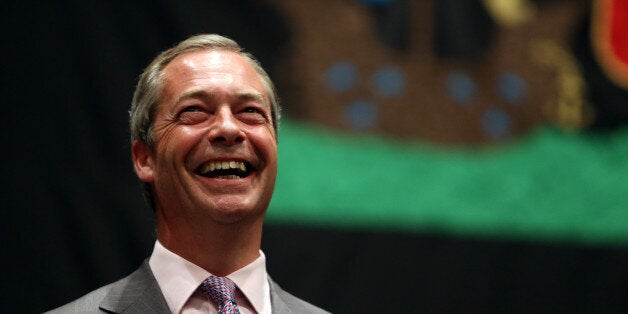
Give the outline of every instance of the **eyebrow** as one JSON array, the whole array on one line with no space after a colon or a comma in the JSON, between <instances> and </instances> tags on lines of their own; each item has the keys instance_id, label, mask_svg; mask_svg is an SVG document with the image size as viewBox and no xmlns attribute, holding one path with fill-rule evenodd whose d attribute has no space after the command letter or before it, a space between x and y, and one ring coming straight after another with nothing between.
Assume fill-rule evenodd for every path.
<instances>
[{"instance_id":1,"label":"eyebrow","mask_svg":"<svg viewBox=\"0 0 628 314\"><path fill-rule=\"evenodd\" d=\"M194 98L207 100L211 100L217 98L216 94L214 93L203 90L190 90L192 91L187 91L182 94L176 99L174 103L175 105L187 99L194 99ZM260 93L250 92L238 92L229 98L234 98L240 101L256 101L265 104L264 97Z\"/></svg>"}]
</instances>

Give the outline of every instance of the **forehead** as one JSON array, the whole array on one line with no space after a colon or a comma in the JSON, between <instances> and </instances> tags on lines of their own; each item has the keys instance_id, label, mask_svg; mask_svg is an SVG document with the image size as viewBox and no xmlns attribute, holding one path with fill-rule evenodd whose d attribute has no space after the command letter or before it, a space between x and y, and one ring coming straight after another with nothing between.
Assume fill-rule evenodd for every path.
<instances>
[{"instance_id":1,"label":"forehead","mask_svg":"<svg viewBox=\"0 0 628 314\"><path fill-rule=\"evenodd\" d=\"M164 90L166 94L181 92L193 87L200 88L214 88L218 86L222 88L237 89L253 89L261 94L267 99L267 93L259 75L250 63L248 59L236 52L225 50L199 50L181 54L172 60L165 68L163 72L164 78Z\"/></svg>"}]
</instances>

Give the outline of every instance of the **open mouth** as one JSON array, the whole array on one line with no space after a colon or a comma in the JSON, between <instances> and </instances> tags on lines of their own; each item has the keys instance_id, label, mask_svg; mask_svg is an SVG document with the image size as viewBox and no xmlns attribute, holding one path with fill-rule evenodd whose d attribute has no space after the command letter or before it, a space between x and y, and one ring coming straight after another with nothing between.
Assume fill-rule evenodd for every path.
<instances>
[{"instance_id":1,"label":"open mouth","mask_svg":"<svg viewBox=\"0 0 628 314\"><path fill-rule=\"evenodd\" d=\"M202 165L198 168L196 172L200 175L208 178L231 179L235 179L244 178L248 176L252 171L252 167L249 163L241 161L211 161Z\"/></svg>"}]
</instances>

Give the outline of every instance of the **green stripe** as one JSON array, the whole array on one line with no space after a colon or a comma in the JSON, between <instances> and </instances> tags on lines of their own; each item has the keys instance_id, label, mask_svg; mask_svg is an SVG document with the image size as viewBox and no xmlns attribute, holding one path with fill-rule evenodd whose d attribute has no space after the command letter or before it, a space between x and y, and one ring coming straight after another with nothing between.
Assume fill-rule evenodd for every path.
<instances>
[{"instance_id":1,"label":"green stripe","mask_svg":"<svg viewBox=\"0 0 628 314\"><path fill-rule=\"evenodd\" d=\"M284 120L280 134L279 157L280 166L276 188L267 218L267 222L354 228L440 232L469 236L484 236L538 240L562 240L585 243L628 244L628 129L603 136L564 133L555 129L541 128L526 137L502 146L480 149L439 147L425 143L396 141L380 137L354 136L332 132Z\"/></svg>"}]
</instances>

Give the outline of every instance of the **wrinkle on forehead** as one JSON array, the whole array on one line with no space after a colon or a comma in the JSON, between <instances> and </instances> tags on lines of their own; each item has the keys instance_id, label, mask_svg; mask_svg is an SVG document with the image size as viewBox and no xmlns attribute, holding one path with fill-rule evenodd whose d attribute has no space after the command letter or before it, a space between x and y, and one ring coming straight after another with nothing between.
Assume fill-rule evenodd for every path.
<instances>
[{"instance_id":1,"label":"wrinkle on forehead","mask_svg":"<svg viewBox=\"0 0 628 314\"><path fill-rule=\"evenodd\" d=\"M195 98L204 99L209 101L220 98L219 94L211 90L201 89L195 89L193 88L182 93L174 102L175 105L187 99ZM233 93L230 98L240 101L255 101L266 105L265 99L261 94L254 90L241 90Z\"/></svg>"},{"instance_id":2,"label":"wrinkle on forehead","mask_svg":"<svg viewBox=\"0 0 628 314\"><path fill-rule=\"evenodd\" d=\"M270 107L267 91L260 76L244 57L234 52L221 50L209 51L196 51L183 54L174 59L165 69L166 91L166 103L175 104L181 99L190 97L192 95L197 96L200 89L209 94L213 94L216 88L225 88L239 98L246 94L248 99L260 101L266 106Z\"/></svg>"}]
</instances>

